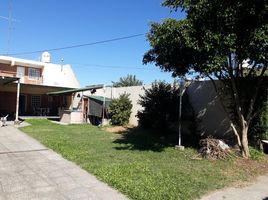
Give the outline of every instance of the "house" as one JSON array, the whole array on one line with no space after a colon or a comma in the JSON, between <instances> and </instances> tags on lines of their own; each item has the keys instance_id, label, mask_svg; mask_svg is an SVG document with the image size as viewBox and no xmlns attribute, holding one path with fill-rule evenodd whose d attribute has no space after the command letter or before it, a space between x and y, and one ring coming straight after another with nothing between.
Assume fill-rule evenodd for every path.
<instances>
[{"instance_id":1,"label":"house","mask_svg":"<svg viewBox=\"0 0 268 200\"><path fill-rule=\"evenodd\" d=\"M89 101L90 97L86 97L83 92L86 92L90 94L94 93L97 89L103 88L103 87L102 83L98 85L93 85L82 88L70 89L51 92L46 93L51 97L60 97L62 98L67 96L70 101L69 102L66 107L59 107L58 112L58 114L60 118L60 122L67 123L83 123L88 122L89 107Z\"/></svg>"},{"instance_id":2,"label":"house","mask_svg":"<svg viewBox=\"0 0 268 200\"><path fill-rule=\"evenodd\" d=\"M66 64L55 64L51 63L51 57L48 52L44 52L41 57L41 61L36 61L23 59L7 56L0 56L0 116L3 116L7 114L14 117L16 122L20 116L38 116L42 115L51 116L58 116L59 108L69 108L72 102L72 98L69 94L65 95L55 95L51 96L47 94L50 92L55 92L70 89L80 88L80 85L70 65Z\"/></svg>"}]
</instances>

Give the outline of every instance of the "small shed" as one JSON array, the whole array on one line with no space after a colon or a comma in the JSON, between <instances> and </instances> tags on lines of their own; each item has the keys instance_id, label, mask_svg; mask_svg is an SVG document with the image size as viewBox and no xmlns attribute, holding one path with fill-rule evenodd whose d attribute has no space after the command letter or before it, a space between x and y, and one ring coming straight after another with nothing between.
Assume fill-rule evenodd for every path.
<instances>
[{"instance_id":1,"label":"small shed","mask_svg":"<svg viewBox=\"0 0 268 200\"><path fill-rule=\"evenodd\" d=\"M97 125L98 125L103 122L101 121L104 119L110 119L108 108L110 104L112 99L101 96L84 96L84 102L86 97L87 101L88 99L87 114L88 118L92 124Z\"/></svg>"}]
</instances>

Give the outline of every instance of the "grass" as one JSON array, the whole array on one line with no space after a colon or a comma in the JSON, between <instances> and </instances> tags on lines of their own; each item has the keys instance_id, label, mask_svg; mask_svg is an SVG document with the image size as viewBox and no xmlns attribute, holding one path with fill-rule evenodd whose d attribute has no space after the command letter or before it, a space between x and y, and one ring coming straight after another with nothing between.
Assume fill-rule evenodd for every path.
<instances>
[{"instance_id":1,"label":"grass","mask_svg":"<svg viewBox=\"0 0 268 200\"><path fill-rule=\"evenodd\" d=\"M256 163L249 168L241 163L241 159L232 159L224 161L195 160L191 159L197 152L191 148L187 148L183 151L174 150L174 145L169 141L163 138L156 137L151 133L146 133L141 130L134 130L127 134L115 134L106 132L97 127L89 125L73 125L63 126L52 123L47 120L27 120L33 125L20 129L35 138L48 147L59 153L67 159L73 161L92 174L120 191L131 199L151 199L155 200L172 199L196 199L203 195L209 191L222 188L233 183L247 180L259 173L258 162L262 162L260 166L267 166L267 158L265 161L251 161Z\"/></svg>"}]
</instances>

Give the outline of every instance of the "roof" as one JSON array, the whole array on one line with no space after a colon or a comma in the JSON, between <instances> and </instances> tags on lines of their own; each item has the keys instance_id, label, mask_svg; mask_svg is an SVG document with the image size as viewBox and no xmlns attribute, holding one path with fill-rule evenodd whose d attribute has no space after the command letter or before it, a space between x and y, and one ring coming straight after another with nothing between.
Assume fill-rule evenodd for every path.
<instances>
[{"instance_id":1,"label":"roof","mask_svg":"<svg viewBox=\"0 0 268 200\"><path fill-rule=\"evenodd\" d=\"M102 96L85 96L88 97L90 99L91 99L103 102L104 101L104 97ZM105 101L108 102L112 100L112 99L105 97Z\"/></svg>"},{"instance_id":2,"label":"roof","mask_svg":"<svg viewBox=\"0 0 268 200\"><path fill-rule=\"evenodd\" d=\"M1 76L0 79L0 85L3 84L7 84L18 80L20 78L15 77L11 77Z\"/></svg>"},{"instance_id":3,"label":"roof","mask_svg":"<svg viewBox=\"0 0 268 200\"><path fill-rule=\"evenodd\" d=\"M103 84L99 84L101 85L93 85L82 88L72 89L65 90L53 92L46 93L49 95L55 95L66 94L70 94L78 92L86 91L90 90L95 89L103 88Z\"/></svg>"},{"instance_id":4,"label":"roof","mask_svg":"<svg viewBox=\"0 0 268 200\"><path fill-rule=\"evenodd\" d=\"M14 65L12 66L17 65L18 65L30 67L41 68L45 66L43 65L47 64L42 62L36 61L23 59L7 56L0 56L0 63Z\"/></svg>"}]
</instances>

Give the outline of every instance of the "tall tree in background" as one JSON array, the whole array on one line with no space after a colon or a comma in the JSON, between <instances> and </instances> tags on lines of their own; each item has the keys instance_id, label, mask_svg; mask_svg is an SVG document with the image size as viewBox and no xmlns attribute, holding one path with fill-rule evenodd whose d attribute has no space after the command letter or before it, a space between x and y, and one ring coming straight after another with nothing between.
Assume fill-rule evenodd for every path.
<instances>
[{"instance_id":1,"label":"tall tree in background","mask_svg":"<svg viewBox=\"0 0 268 200\"><path fill-rule=\"evenodd\" d=\"M173 76L183 76L193 70L201 75L210 78L215 87L216 91L220 91L217 84L213 81L216 79L220 80L223 84L221 84L228 93L231 98L234 108L234 113L230 116L231 126L235 135L243 157L249 157L248 138L248 129L251 122L256 114L255 105L259 90L263 83L263 77L267 69L268 55L268 0L194 0L164 0L163 5L168 7L173 11L177 12L181 10L185 11L187 15L184 20L167 19L160 23L153 23L147 36L152 48L144 55L143 61L145 64L150 63L154 63L163 70L172 72ZM245 103L241 93L239 89L243 81L247 78L252 78L257 82L251 93L249 100Z\"/></svg>"},{"instance_id":2,"label":"tall tree in background","mask_svg":"<svg viewBox=\"0 0 268 200\"><path fill-rule=\"evenodd\" d=\"M122 87L135 86L139 86L143 84L144 83L140 80L136 79L136 77L137 76L133 75L128 74L126 77L122 77L118 80L120 81L114 82L112 82L114 88L115 87Z\"/></svg>"}]
</instances>

